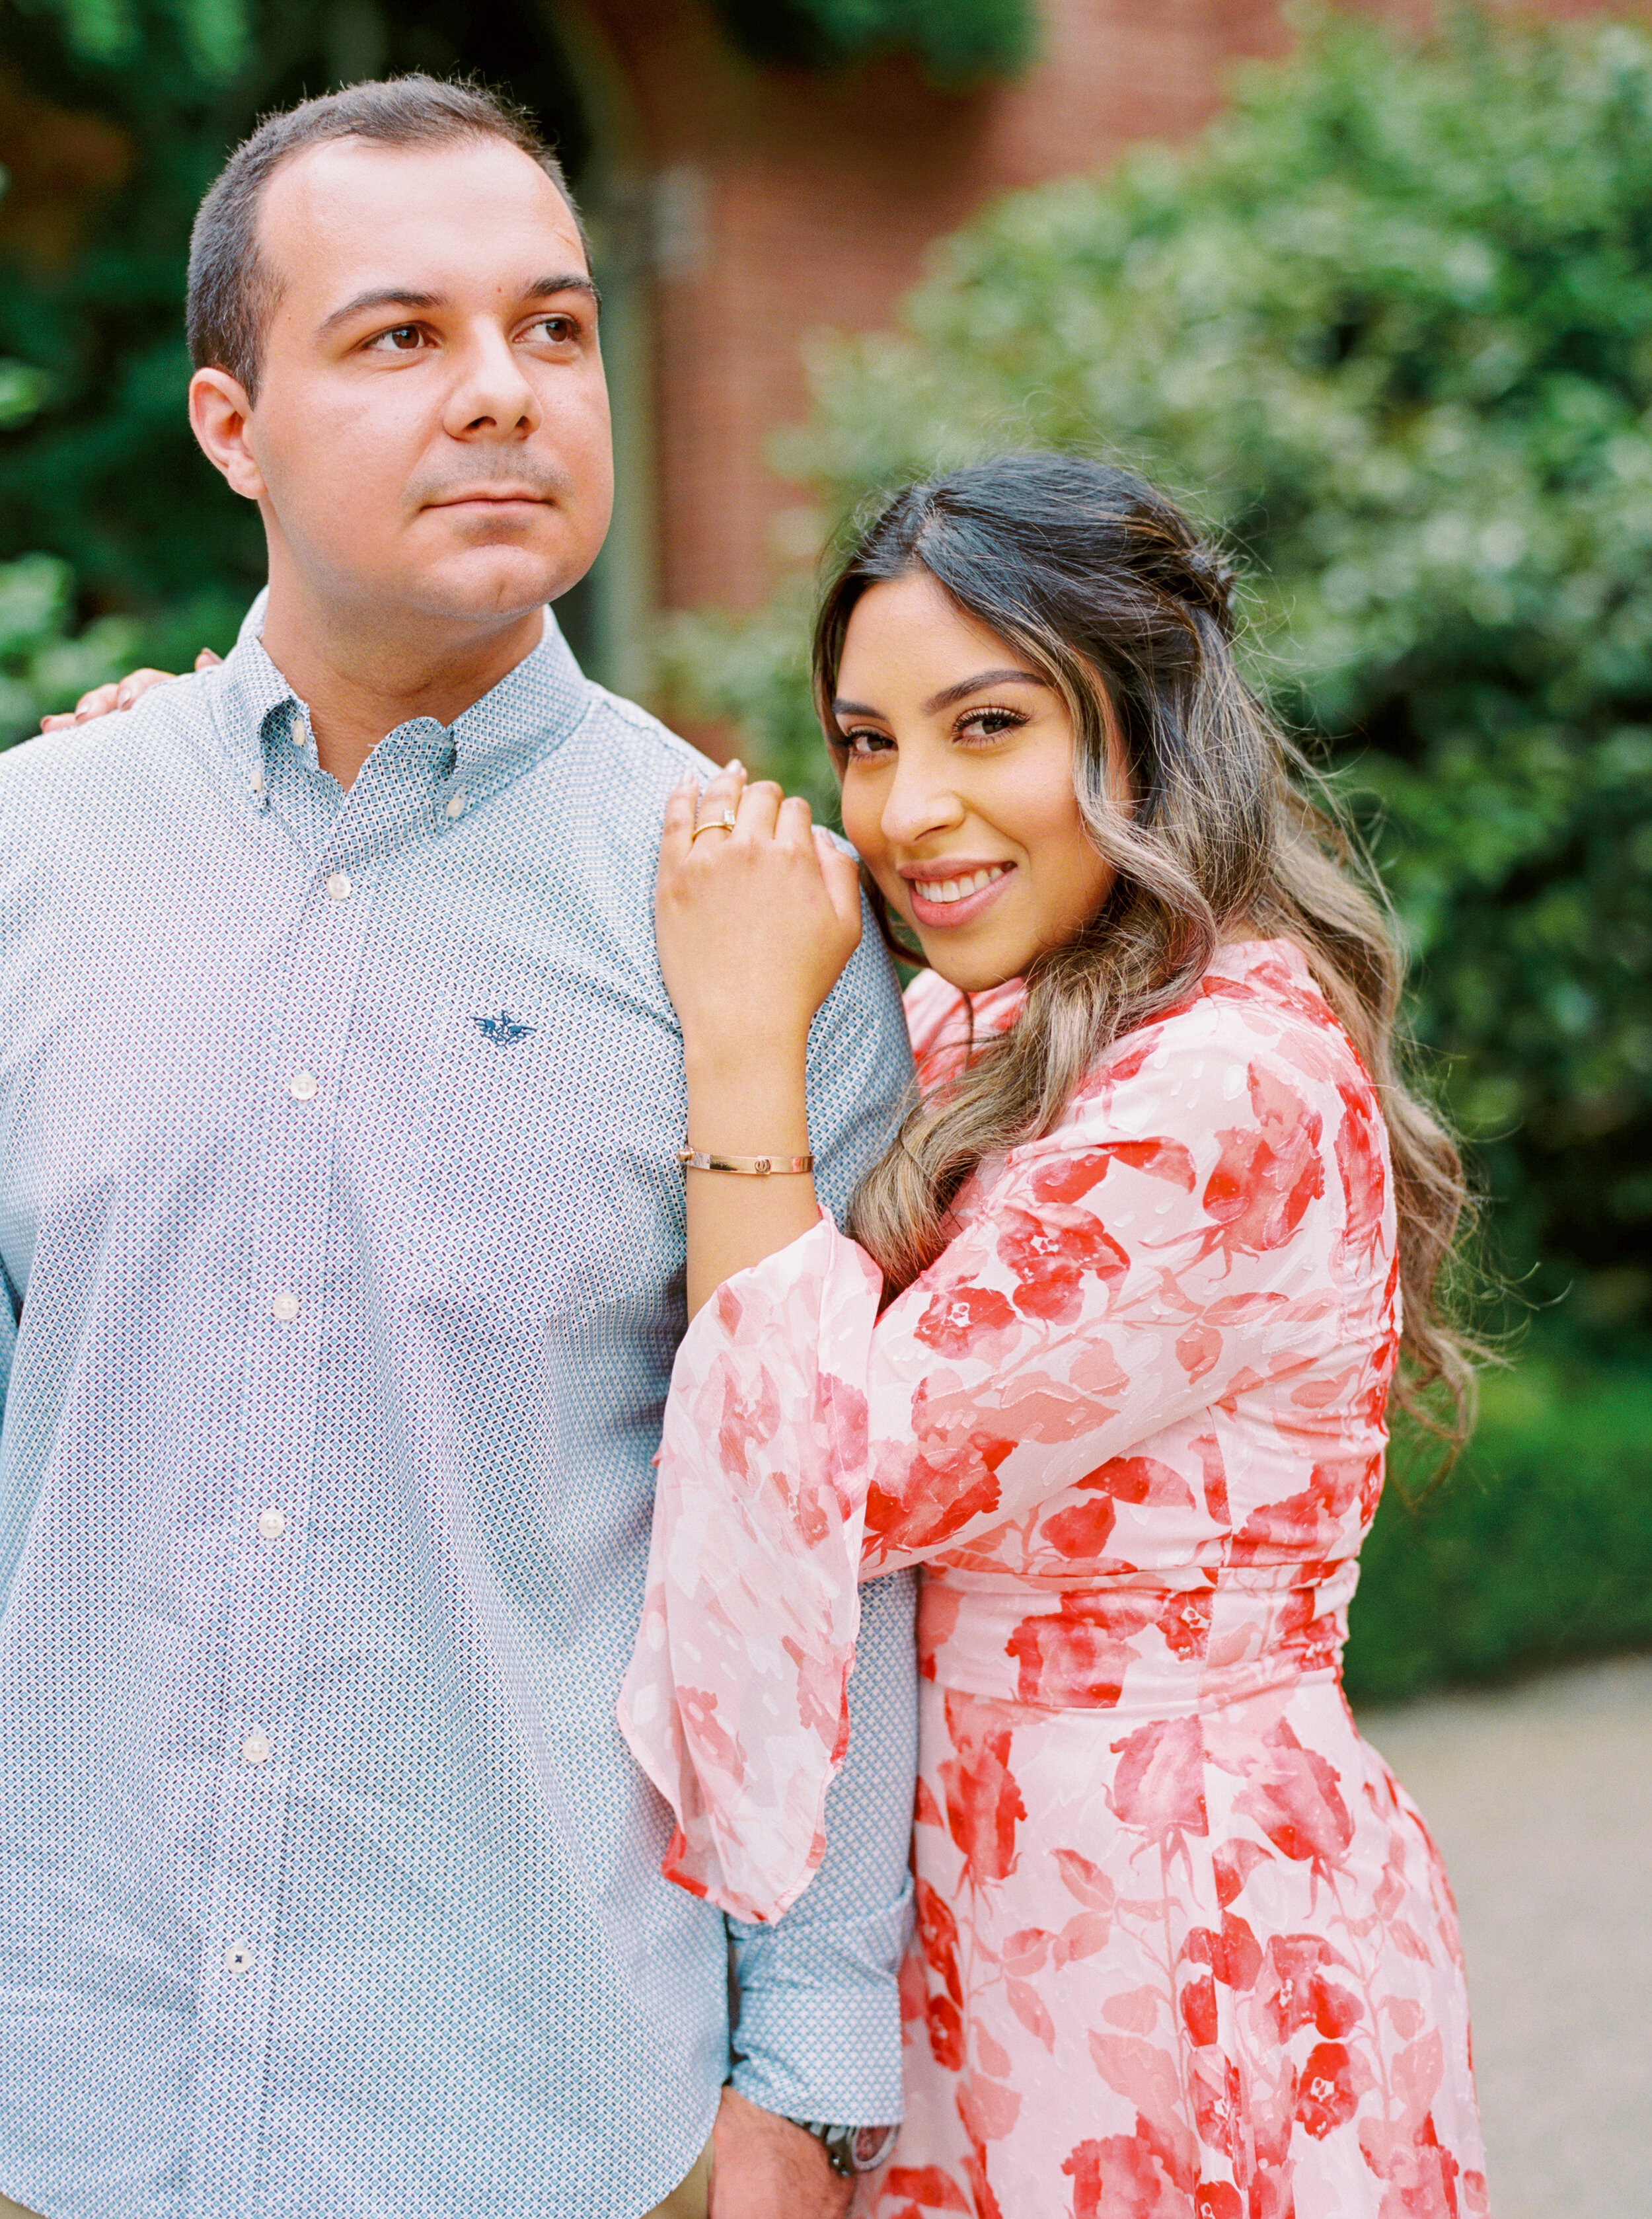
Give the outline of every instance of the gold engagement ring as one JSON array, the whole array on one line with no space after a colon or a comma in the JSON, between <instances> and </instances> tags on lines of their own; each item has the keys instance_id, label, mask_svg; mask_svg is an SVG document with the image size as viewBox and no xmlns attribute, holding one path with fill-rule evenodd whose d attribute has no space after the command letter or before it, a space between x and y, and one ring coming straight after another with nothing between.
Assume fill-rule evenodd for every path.
<instances>
[{"instance_id":1,"label":"gold engagement ring","mask_svg":"<svg viewBox=\"0 0 1652 2219\"><path fill-rule=\"evenodd\" d=\"M707 830L717 830L731 832L736 829L736 818L735 813L726 810L720 814L697 824L691 836L691 844Z\"/></svg>"}]
</instances>

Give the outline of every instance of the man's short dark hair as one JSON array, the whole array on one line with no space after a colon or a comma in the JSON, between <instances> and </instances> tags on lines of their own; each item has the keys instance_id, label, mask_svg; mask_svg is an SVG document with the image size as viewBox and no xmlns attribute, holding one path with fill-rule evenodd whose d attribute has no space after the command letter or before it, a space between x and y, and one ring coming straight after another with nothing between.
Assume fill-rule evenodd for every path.
<instances>
[{"instance_id":1,"label":"man's short dark hair","mask_svg":"<svg viewBox=\"0 0 1652 2219\"><path fill-rule=\"evenodd\" d=\"M550 177L570 209L589 264L588 242L561 165L529 113L488 88L464 80L441 81L419 72L391 79L358 84L268 117L236 148L202 200L192 231L187 292L187 332L193 364L226 370L255 399L267 328L280 298L280 280L258 251L258 226L264 190L281 164L312 146L351 138L396 148L446 145L481 138L499 138L529 156Z\"/></svg>"}]
</instances>

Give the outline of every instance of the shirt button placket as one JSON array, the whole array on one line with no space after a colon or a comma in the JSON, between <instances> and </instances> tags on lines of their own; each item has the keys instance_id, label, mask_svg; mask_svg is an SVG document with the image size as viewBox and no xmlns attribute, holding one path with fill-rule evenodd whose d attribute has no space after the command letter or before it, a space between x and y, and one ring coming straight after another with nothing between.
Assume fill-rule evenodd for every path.
<instances>
[{"instance_id":1,"label":"shirt button placket","mask_svg":"<svg viewBox=\"0 0 1652 2219\"><path fill-rule=\"evenodd\" d=\"M263 1163L254 1250L257 1279L241 1484L243 1504L227 1631L233 1725L224 1748L212 1853L212 1931L202 1967L202 2058L196 2114L198 2149L214 2153L189 2201L189 2219L248 2219L264 2203L259 2157L269 2007L281 1938L280 1890L296 1696L307 1627L310 1510L328 1265L326 1249L339 1067L360 953L363 913L359 880L343 862L318 870L283 949L283 1010L262 1116Z\"/></svg>"}]
</instances>

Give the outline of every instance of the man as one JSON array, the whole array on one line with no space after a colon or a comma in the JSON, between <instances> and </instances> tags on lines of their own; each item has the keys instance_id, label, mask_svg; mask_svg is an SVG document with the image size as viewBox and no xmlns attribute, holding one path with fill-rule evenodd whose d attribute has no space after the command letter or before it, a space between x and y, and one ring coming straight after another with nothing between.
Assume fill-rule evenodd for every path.
<instances>
[{"instance_id":1,"label":"man","mask_svg":"<svg viewBox=\"0 0 1652 2219\"><path fill-rule=\"evenodd\" d=\"M691 752L648 717L584 681L543 608L590 566L610 511L608 421L585 244L553 160L518 117L469 90L412 79L354 89L270 121L237 152L202 204L190 260L191 417L204 451L264 516L270 559L267 608L224 666L154 690L128 718L16 749L0 769L0 2191L47 2219L629 2219L659 2210L725 2219L804 2219L844 2209L843 2133L898 2117L897 1965L906 1928L914 1705L910 1591L871 1590L828 1862L796 1911L771 1930L740 1930L659 1877L668 1815L624 1750L612 1716L640 1607L658 1419L682 1313L681 1047L652 949L651 901L659 815ZM810 1132L835 1204L882 1137L907 1068L894 987L871 934L816 1025ZM741 2014L728 2078L730 1960Z\"/></svg>"}]
</instances>

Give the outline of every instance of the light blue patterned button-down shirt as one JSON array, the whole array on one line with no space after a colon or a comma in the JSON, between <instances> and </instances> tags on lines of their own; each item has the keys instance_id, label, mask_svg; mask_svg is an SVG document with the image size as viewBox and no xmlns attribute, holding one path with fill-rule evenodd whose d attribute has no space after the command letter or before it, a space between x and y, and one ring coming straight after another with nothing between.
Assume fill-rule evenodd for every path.
<instances>
[{"instance_id":1,"label":"light blue patterned button-down shirt","mask_svg":"<svg viewBox=\"0 0 1652 2219\"><path fill-rule=\"evenodd\" d=\"M303 710L251 636L221 669L158 689L130 716L0 757L0 2191L56 2219L633 2219L682 2177L708 2132L728 2059L724 1921L658 1876L668 1817L623 1747L612 1712L640 1609L660 1410L682 1317L681 1046L652 948L653 861L663 797L692 754L645 714L586 682L551 624L539 649L451 728L416 720L382 742L346 797L319 768ZM909 1589L869 1590L849 1760L835 1789L828 1864L786 1921L734 1937L742 1992L736 2085L773 2110L864 2123L899 2115L896 1967L905 1932L915 1702ZM883 1135L908 1065L895 985L870 934L816 1023L810 1119L826 1199L837 1206Z\"/></svg>"}]
</instances>

